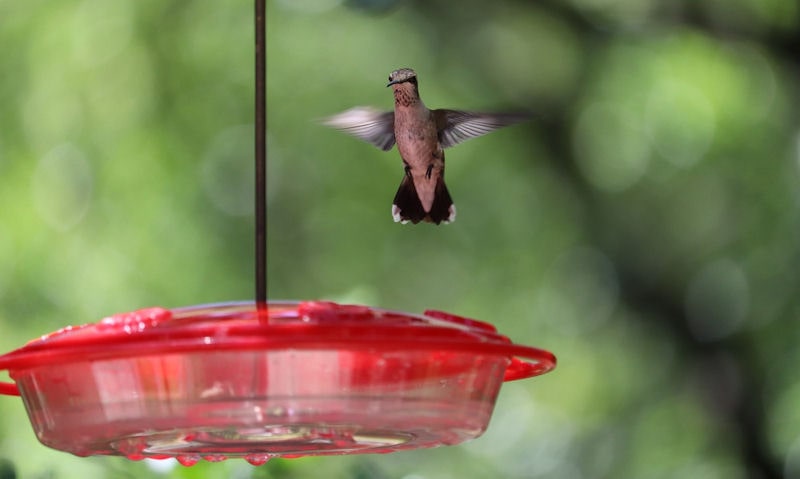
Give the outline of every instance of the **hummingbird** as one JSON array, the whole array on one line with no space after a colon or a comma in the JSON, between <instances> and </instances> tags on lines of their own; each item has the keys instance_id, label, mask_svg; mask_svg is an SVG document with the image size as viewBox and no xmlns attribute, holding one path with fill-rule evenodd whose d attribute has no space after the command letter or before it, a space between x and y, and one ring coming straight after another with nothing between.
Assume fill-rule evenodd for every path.
<instances>
[{"instance_id":1,"label":"hummingbird","mask_svg":"<svg viewBox=\"0 0 800 479\"><path fill-rule=\"evenodd\" d=\"M514 124L528 119L530 115L523 113L482 113L445 109L429 110L420 98L417 75L412 68L401 68L389 74L387 87L392 87L394 95L394 111L383 111L370 107L355 107L323 120L323 124L335 128L372 144L385 151L389 151L396 143L404 166L404 176L394 198L391 212L395 222L416 224L422 221L437 224L455 221L456 209L444 181L445 157L444 150L468 139L480 136L502 127Z\"/></svg>"}]
</instances>

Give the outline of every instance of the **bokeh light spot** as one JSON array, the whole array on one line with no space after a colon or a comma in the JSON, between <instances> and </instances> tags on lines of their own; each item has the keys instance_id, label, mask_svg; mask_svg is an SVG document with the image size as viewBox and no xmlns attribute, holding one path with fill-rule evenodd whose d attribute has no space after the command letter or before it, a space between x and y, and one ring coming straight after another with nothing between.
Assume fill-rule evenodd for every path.
<instances>
[{"instance_id":1,"label":"bokeh light spot","mask_svg":"<svg viewBox=\"0 0 800 479\"><path fill-rule=\"evenodd\" d=\"M133 17L129 2L125 0L108 1L104 0L84 0L74 12L72 28L70 30L72 34L72 51L74 60L79 64L85 67L92 67L102 63L121 53L130 41L132 34L132 23Z\"/></svg>"},{"instance_id":2,"label":"bokeh light spot","mask_svg":"<svg viewBox=\"0 0 800 479\"><path fill-rule=\"evenodd\" d=\"M727 259L722 259L711 263L697 273L690 283L686 295L685 304L689 328L697 339L709 341L721 339L735 332L741 328L748 312L749 302L749 285L747 277L741 267L734 261Z\"/></svg>"},{"instance_id":3,"label":"bokeh light spot","mask_svg":"<svg viewBox=\"0 0 800 479\"><path fill-rule=\"evenodd\" d=\"M6 230L0 224L0 298L2 297L13 270L14 260L15 256L13 253L12 238Z\"/></svg>"},{"instance_id":4,"label":"bokeh light spot","mask_svg":"<svg viewBox=\"0 0 800 479\"><path fill-rule=\"evenodd\" d=\"M799 173L800 173L800 131L798 131L795 136L795 159L797 168Z\"/></svg>"},{"instance_id":5,"label":"bokeh light spot","mask_svg":"<svg viewBox=\"0 0 800 479\"><path fill-rule=\"evenodd\" d=\"M788 479L793 479L800 478L800 436L799 436L790 447L785 457L784 464L784 477Z\"/></svg>"},{"instance_id":6,"label":"bokeh light spot","mask_svg":"<svg viewBox=\"0 0 800 479\"><path fill-rule=\"evenodd\" d=\"M498 477L534 477L546 474L552 474L556 477L563 477L554 474L559 469L563 467L575 436L575 427L569 419L555 410L548 409L533 401L523 389L505 389L498 401L491 425L480 440L467 443L464 447L473 453L484 457L503 473ZM520 428L518 424L530 424L532 428Z\"/></svg>"},{"instance_id":7,"label":"bokeh light spot","mask_svg":"<svg viewBox=\"0 0 800 479\"><path fill-rule=\"evenodd\" d=\"M714 112L708 100L703 93L690 85L665 79L654 85L647 103L645 117L646 128L654 147L666 160L679 167L687 167L693 165L706 153L713 138L715 129L715 119Z\"/></svg>"},{"instance_id":8,"label":"bokeh light spot","mask_svg":"<svg viewBox=\"0 0 800 479\"><path fill-rule=\"evenodd\" d=\"M93 181L91 168L83 153L70 144L63 144L53 149L40 160L32 180L32 189L33 199L37 212L47 225L59 231L67 231L82 221L88 210L92 197Z\"/></svg>"},{"instance_id":9,"label":"bokeh light spot","mask_svg":"<svg viewBox=\"0 0 800 479\"><path fill-rule=\"evenodd\" d=\"M602 27L606 27L610 25L617 25L629 28L633 28L645 22L654 10L654 0L571 0L571 3L586 13L586 18L596 24Z\"/></svg>"},{"instance_id":10,"label":"bokeh light spot","mask_svg":"<svg viewBox=\"0 0 800 479\"><path fill-rule=\"evenodd\" d=\"M650 159L650 150L639 120L632 112L622 107L605 103L593 103L581 113L573 134L573 144L579 168L586 180L598 189L611 192L617 192L627 189L636 183L647 170Z\"/></svg>"},{"instance_id":11,"label":"bokeh light spot","mask_svg":"<svg viewBox=\"0 0 800 479\"><path fill-rule=\"evenodd\" d=\"M22 105L22 113L27 140L31 145L44 151L59 143L77 135L85 125L84 118L84 110L78 97L68 92L70 87L66 81L62 82L45 81L43 77L37 77L30 86Z\"/></svg>"},{"instance_id":12,"label":"bokeh light spot","mask_svg":"<svg viewBox=\"0 0 800 479\"><path fill-rule=\"evenodd\" d=\"M616 309L619 293L618 280L612 263L604 254L592 248L578 247L559 257L546 277L546 282L539 295L539 303L542 318L553 318L553 327L569 335L576 335L594 330L608 320Z\"/></svg>"},{"instance_id":13,"label":"bokeh light spot","mask_svg":"<svg viewBox=\"0 0 800 479\"><path fill-rule=\"evenodd\" d=\"M309 14L319 14L330 10L338 6L342 3L342 0L278 0L278 3L283 7L287 9Z\"/></svg>"},{"instance_id":14,"label":"bokeh light spot","mask_svg":"<svg viewBox=\"0 0 800 479\"><path fill-rule=\"evenodd\" d=\"M486 71L492 72L492 76L498 79L502 86L500 92L507 95L513 95L515 100L520 101L528 100L532 97L540 98L544 101L550 101L568 94L577 81L581 58L579 45L576 36L565 23L556 18L536 12L525 11L498 17L487 23L477 32L473 41L485 54L480 57L484 61Z\"/></svg>"},{"instance_id":15,"label":"bokeh light spot","mask_svg":"<svg viewBox=\"0 0 800 479\"><path fill-rule=\"evenodd\" d=\"M154 91L155 85L154 73L148 50L137 44L132 44L125 52L125 56L117 56L108 62L101 74L95 75L82 85L84 103L86 107L87 116L96 127L93 131L93 139L111 146L127 128L142 121L155 105Z\"/></svg>"},{"instance_id":16,"label":"bokeh light spot","mask_svg":"<svg viewBox=\"0 0 800 479\"><path fill-rule=\"evenodd\" d=\"M207 197L217 209L229 215L240 216L251 214L254 206L253 186L253 156L252 143L253 129L252 125L239 125L223 130L212 141L202 161L201 171L203 188Z\"/></svg>"}]
</instances>

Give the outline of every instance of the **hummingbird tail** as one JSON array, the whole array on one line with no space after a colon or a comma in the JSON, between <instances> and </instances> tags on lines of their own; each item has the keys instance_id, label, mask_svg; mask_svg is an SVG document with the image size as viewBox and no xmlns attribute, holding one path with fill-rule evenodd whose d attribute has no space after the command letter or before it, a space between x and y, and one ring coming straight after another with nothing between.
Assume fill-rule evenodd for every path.
<instances>
[{"instance_id":1,"label":"hummingbird tail","mask_svg":"<svg viewBox=\"0 0 800 479\"><path fill-rule=\"evenodd\" d=\"M443 179L439 177L436 184L434 198L430 211L426 212L419 198L412 178L407 174L403 179L393 201L392 210L392 215L395 222L408 223L409 221L416 224L422 221L438 224L443 223L449 223L455 220L456 212L455 207Z\"/></svg>"},{"instance_id":2,"label":"hummingbird tail","mask_svg":"<svg viewBox=\"0 0 800 479\"><path fill-rule=\"evenodd\" d=\"M456 212L454 204L444 181L443 176L440 176L437 181L433 203L426 219L428 221L438 224L442 222L446 223L450 223L455 220Z\"/></svg>"}]
</instances>

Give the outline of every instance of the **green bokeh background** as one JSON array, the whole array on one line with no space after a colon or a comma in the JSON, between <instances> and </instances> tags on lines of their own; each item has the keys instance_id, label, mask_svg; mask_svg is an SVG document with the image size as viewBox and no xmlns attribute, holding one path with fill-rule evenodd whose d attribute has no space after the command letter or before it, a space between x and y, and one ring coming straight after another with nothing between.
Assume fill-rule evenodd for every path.
<instances>
[{"instance_id":1,"label":"green bokeh background","mask_svg":"<svg viewBox=\"0 0 800 479\"><path fill-rule=\"evenodd\" d=\"M95 477L368 478L753 478L800 477L800 293L800 7L792 0L663 1L653 0L268 0L269 294L272 299L327 299L418 312L430 307L489 321L517 342L549 349L559 356L559 368L548 376L505 385L486 435L461 446L386 455L274 460L257 469L240 460L183 468L168 461L135 463L119 458L76 458L38 444L19 398L0 398L0 477L49 478ZM170 307L253 298L252 196L253 8L251 1L0 0L0 350L7 351L57 328L151 305ZM318 125L315 120L355 105L393 106L384 82L390 70L415 67L426 105L473 110L532 110L534 120L449 149L446 179L459 210L457 222L445 226L393 224L389 206L403 173L399 157Z\"/></svg>"}]
</instances>

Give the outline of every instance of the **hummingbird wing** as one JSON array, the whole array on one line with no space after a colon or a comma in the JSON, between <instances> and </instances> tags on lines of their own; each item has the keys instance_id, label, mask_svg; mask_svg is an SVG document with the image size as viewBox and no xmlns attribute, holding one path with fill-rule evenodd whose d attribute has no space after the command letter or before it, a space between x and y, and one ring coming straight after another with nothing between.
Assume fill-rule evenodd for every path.
<instances>
[{"instance_id":1,"label":"hummingbird wing","mask_svg":"<svg viewBox=\"0 0 800 479\"><path fill-rule=\"evenodd\" d=\"M531 117L526 113L480 113L443 109L433 110L434 118L436 122L440 145L444 148L451 147L466 140L484 135L497 129L524 121Z\"/></svg>"},{"instance_id":2,"label":"hummingbird wing","mask_svg":"<svg viewBox=\"0 0 800 479\"><path fill-rule=\"evenodd\" d=\"M372 144L385 151L390 150L395 143L394 124L394 113L381 111L370 107L355 107L322 120L323 124L334 128Z\"/></svg>"}]
</instances>

